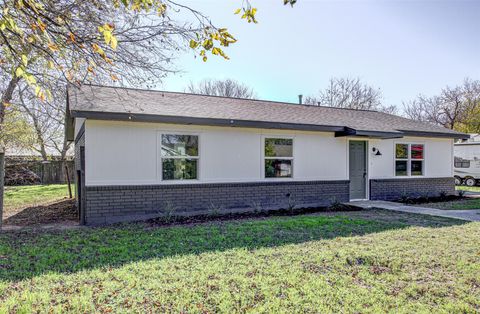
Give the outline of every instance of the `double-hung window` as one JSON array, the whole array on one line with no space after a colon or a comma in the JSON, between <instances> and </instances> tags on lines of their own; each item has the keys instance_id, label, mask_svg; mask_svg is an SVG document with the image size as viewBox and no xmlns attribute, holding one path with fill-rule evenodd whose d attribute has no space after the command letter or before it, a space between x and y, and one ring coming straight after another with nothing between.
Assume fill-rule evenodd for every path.
<instances>
[{"instance_id":1,"label":"double-hung window","mask_svg":"<svg viewBox=\"0 0 480 314\"><path fill-rule=\"evenodd\" d=\"M399 143L395 145L395 176L422 176L424 173L424 144L411 144Z\"/></svg>"},{"instance_id":2,"label":"double-hung window","mask_svg":"<svg viewBox=\"0 0 480 314\"><path fill-rule=\"evenodd\" d=\"M283 138L265 138L264 147L264 154L265 158L264 162L265 178L289 178L293 177L293 139Z\"/></svg>"},{"instance_id":3,"label":"double-hung window","mask_svg":"<svg viewBox=\"0 0 480 314\"><path fill-rule=\"evenodd\" d=\"M198 162L199 158L198 149L198 136L194 135L162 134L161 137L161 156L162 178L164 180L185 180L198 179Z\"/></svg>"}]
</instances>

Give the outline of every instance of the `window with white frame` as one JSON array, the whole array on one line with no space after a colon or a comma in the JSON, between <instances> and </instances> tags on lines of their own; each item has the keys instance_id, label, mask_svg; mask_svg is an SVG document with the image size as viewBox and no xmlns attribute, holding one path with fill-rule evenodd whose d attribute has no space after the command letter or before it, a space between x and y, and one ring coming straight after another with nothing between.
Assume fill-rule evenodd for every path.
<instances>
[{"instance_id":1,"label":"window with white frame","mask_svg":"<svg viewBox=\"0 0 480 314\"><path fill-rule=\"evenodd\" d=\"M265 138L264 147L264 159L265 178L291 178L293 175L293 139L283 138Z\"/></svg>"},{"instance_id":2,"label":"window with white frame","mask_svg":"<svg viewBox=\"0 0 480 314\"><path fill-rule=\"evenodd\" d=\"M198 136L194 135L162 134L161 137L161 156L162 178L164 180L185 180L198 179L198 162L199 158L198 149Z\"/></svg>"},{"instance_id":3,"label":"window with white frame","mask_svg":"<svg viewBox=\"0 0 480 314\"><path fill-rule=\"evenodd\" d=\"M422 176L424 173L424 144L417 144L397 143L395 146L395 176Z\"/></svg>"}]
</instances>

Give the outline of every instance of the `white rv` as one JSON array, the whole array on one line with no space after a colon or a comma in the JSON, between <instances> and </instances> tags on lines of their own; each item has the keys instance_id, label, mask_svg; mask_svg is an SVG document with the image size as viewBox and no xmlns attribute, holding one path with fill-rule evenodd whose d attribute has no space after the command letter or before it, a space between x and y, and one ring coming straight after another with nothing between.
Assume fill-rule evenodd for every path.
<instances>
[{"instance_id":1,"label":"white rv","mask_svg":"<svg viewBox=\"0 0 480 314\"><path fill-rule=\"evenodd\" d=\"M455 183L458 185L464 184L468 186L474 186L480 183L480 134L472 134L470 139L455 143L454 148L454 167Z\"/></svg>"}]
</instances>

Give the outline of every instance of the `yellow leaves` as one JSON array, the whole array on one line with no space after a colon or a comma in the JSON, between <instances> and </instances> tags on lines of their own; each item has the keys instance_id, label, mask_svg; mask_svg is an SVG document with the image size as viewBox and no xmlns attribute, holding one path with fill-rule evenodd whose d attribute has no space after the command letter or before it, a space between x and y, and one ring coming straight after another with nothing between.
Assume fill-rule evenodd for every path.
<instances>
[{"instance_id":1,"label":"yellow leaves","mask_svg":"<svg viewBox=\"0 0 480 314\"><path fill-rule=\"evenodd\" d=\"M115 50L117 47L118 42L116 37L112 35L110 44L111 48Z\"/></svg>"},{"instance_id":2,"label":"yellow leaves","mask_svg":"<svg viewBox=\"0 0 480 314\"><path fill-rule=\"evenodd\" d=\"M67 71L69 72L65 73L65 75L68 81L72 82L74 77L71 71Z\"/></svg>"},{"instance_id":3,"label":"yellow leaves","mask_svg":"<svg viewBox=\"0 0 480 314\"><path fill-rule=\"evenodd\" d=\"M241 19L246 19L248 23L254 22L252 23L258 23L255 16L257 12L257 9L255 8L251 8L249 5L247 8L243 8L243 14L241 17ZM239 8L236 12L235 10L235 14L239 14L241 10Z\"/></svg>"},{"instance_id":4,"label":"yellow leaves","mask_svg":"<svg viewBox=\"0 0 480 314\"><path fill-rule=\"evenodd\" d=\"M48 47L52 52L56 52L60 50L59 49L58 46L54 43L53 42L49 42L47 46L48 46Z\"/></svg>"},{"instance_id":5,"label":"yellow leaves","mask_svg":"<svg viewBox=\"0 0 480 314\"><path fill-rule=\"evenodd\" d=\"M112 74L114 73L110 74L111 79L114 81L118 81L119 78L114 74Z\"/></svg>"},{"instance_id":6,"label":"yellow leaves","mask_svg":"<svg viewBox=\"0 0 480 314\"><path fill-rule=\"evenodd\" d=\"M104 61L111 65L114 65L113 60L107 57L104 57Z\"/></svg>"},{"instance_id":7,"label":"yellow leaves","mask_svg":"<svg viewBox=\"0 0 480 314\"><path fill-rule=\"evenodd\" d=\"M25 71L23 67L18 67L15 71L16 78L17 77L22 77L24 75Z\"/></svg>"},{"instance_id":8,"label":"yellow leaves","mask_svg":"<svg viewBox=\"0 0 480 314\"><path fill-rule=\"evenodd\" d=\"M166 12L167 8L166 4L162 3L157 7L157 14L160 16L164 15Z\"/></svg>"},{"instance_id":9,"label":"yellow leaves","mask_svg":"<svg viewBox=\"0 0 480 314\"><path fill-rule=\"evenodd\" d=\"M101 47L94 43L92 44L92 48L94 52L99 54L101 56L105 58L105 56L106 56L104 51Z\"/></svg>"},{"instance_id":10,"label":"yellow leaves","mask_svg":"<svg viewBox=\"0 0 480 314\"><path fill-rule=\"evenodd\" d=\"M76 41L75 36L74 34L70 32L69 35L69 40L71 43L75 43Z\"/></svg>"},{"instance_id":11,"label":"yellow leaves","mask_svg":"<svg viewBox=\"0 0 480 314\"><path fill-rule=\"evenodd\" d=\"M34 92L35 96L41 100L43 102L47 99L51 101L53 98L51 91L47 89L42 88L38 85L35 85L34 88Z\"/></svg>"},{"instance_id":12,"label":"yellow leaves","mask_svg":"<svg viewBox=\"0 0 480 314\"><path fill-rule=\"evenodd\" d=\"M202 46L206 49L204 50L209 50L213 48L213 41L211 39L207 39L203 42Z\"/></svg>"},{"instance_id":13,"label":"yellow leaves","mask_svg":"<svg viewBox=\"0 0 480 314\"><path fill-rule=\"evenodd\" d=\"M24 78L30 86L31 85L35 85L37 82L36 78L31 74L27 73L24 73L23 78L24 76Z\"/></svg>"},{"instance_id":14,"label":"yellow leaves","mask_svg":"<svg viewBox=\"0 0 480 314\"><path fill-rule=\"evenodd\" d=\"M28 64L28 59L26 55L22 55L21 57L23 65L26 67Z\"/></svg>"},{"instance_id":15,"label":"yellow leaves","mask_svg":"<svg viewBox=\"0 0 480 314\"><path fill-rule=\"evenodd\" d=\"M39 19L37 19L36 27L37 25L39 29L43 32L45 32L47 25L44 23Z\"/></svg>"},{"instance_id":16,"label":"yellow leaves","mask_svg":"<svg viewBox=\"0 0 480 314\"><path fill-rule=\"evenodd\" d=\"M113 35L114 26L115 25L106 23L102 26L99 26L98 29L99 31L103 36L105 43L111 47L112 49L116 49L117 47L118 42L117 38Z\"/></svg>"},{"instance_id":17,"label":"yellow leaves","mask_svg":"<svg viewBox=\"0 0 480 314\"><path fill-rule=\"evenodd\" d=\"M50 59L47 63L48 70L49 69L53 69L55 66L53 61L51 60Z\"/></svg>"},{"instance_id":18,"label":"yellow leaves","mask_svg":"<svg viewBox=\"0 0 480 314\"><path fill-rule=\"evenodd\" d=\"M196 41L192 39L191 39L189 44L190 48L195 49L199 46L199 43Z\"/></svg>"},{"instance_id":19,"label":"yellow leaves","mask_svg":"<svg viewBox=\"0 0 480 314\"><path fill-rule=\"evenodd\" d=\"M220 47L227 47L231 44L236 42L236 39L230 34L226 28L213 29L209 28L205 28L202 33L197 33L197 40L193 39L190 40L189 45L191 49L196 49L200 48L199 54L205 63L208 59L206 54L209 50L213 55L222 57L227 60L230 59Z\"/></svg>"},{"instance_id":20,"label":"yellow leaves","mask_svg":"<svg viewBox=\"0 0 480 314\"><path fill-rule=\"evenodd\" d=\"M234 13L235 15L236 13L236 15L240 13L242 9L240 8L239 8L235 10Z\"/></svg>"}]
</instances>

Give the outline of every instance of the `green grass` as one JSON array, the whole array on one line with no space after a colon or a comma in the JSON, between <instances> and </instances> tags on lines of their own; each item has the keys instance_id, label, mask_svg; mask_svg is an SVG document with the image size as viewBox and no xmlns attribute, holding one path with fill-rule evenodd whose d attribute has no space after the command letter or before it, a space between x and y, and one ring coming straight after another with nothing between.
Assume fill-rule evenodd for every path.
<instances>
[{"instance_id":1,"label":"green grass","mask_svg":"<svg viewBox=\"0 0 480 314\"><path fill-rule=\"evenodd\" d=\"M447 210L461 210L480 209L480 198L472 198L470 199L465 199L453 201L443 202L430 203L418 205L421 206L435 208Z\"/></svg>"},{"instance_id":2,"label":"green grass","mask_svg":"<svg viewBox=\"0 0 480 314\"><path fill-rule=\"evenodd\" d=\"M433 217L420 227L412 227L403 222L408 214L389 213L390 221L378 221L356 216L303 216L270 218L262 220L157 228L142 224L53 232L37 232L7 233L0 236L0 312L139 312L230 313L379 312L457 312L472 313L480 311L480 258L478 242L480 231L480 223L460 224L456 221Z\"/></svg>"},{"instance_id":3,"label":"green grass","mask_svg":"<svg viewBox=\"0 0 480 314\"><path fill-rule=\"evenodd\" d=\"M4 205L6 210L11 209L20 208L42 204L43 204L68 197L68 189L66 184L61 184L57 185L41 185L23 186L5 187L5 194ZM75 189L72 185L72 191Z\"/></svg>"},{"instance_id":4,"label":"green grass","mask_svg":"<svg viewBox=\"0 0 480 314\"><path fill-rule=\"evenodd\" d=\"M460 190L476 192L480 192L480 186L471 186L473 187L465 186L456 186L456 190Z\"/></svg>"}]
</instances>

